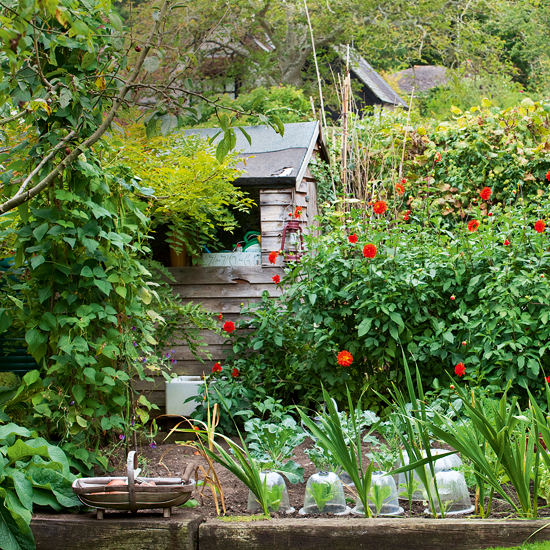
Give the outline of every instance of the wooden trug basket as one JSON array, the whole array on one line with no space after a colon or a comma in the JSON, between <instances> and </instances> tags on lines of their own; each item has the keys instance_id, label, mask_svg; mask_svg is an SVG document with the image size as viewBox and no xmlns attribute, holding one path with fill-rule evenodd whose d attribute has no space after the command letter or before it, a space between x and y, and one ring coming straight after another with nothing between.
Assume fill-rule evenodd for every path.
<instances>
[{"instance_id":1,"label":"wooden trug basket","mask_svg":"<svg viewBox=\"0 0 550 550\"><path fill-rule=\"evenodd\" d=\"M103 477L76 479L72 485L73 490L83 504L97 509L97 519L103 519L103 513L106 509L121 510L128 510L135 514L140 509L163 508L163 517L171 517L171 507L183 504L189 500L194 489L195 483L190 477L196 466L190 462L181 478L135 478L135 469L137 469L137 456L134 450L128 454L127 463L128 477ZM125 485L107 485L114 480L123 480ZM155 486L139 485L143 482L155 482Z\"/></svg>"}]
</instances>

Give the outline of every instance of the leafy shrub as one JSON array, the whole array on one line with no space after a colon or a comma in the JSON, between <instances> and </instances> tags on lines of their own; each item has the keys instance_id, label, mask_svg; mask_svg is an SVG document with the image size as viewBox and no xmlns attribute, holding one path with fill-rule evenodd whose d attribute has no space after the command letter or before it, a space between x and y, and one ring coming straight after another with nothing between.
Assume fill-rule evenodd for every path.
<instances>
[{"instance_id":1,"label":"leafy shrub","mask_svg":"<svg viewBox=\"0 0 550 550\"><path fill-rule=\"evenodd\" d=\"M467 76L456 71L447 70L447 74L450 78L448 84L431 89L423 96L419 96L416 102L419 106L421 114L426 117L431 117L441 120L452 118L452 114L449 110L449 105L453 105L464 111L468 111L472 106L481 105L483 99L487 98L502 109L506 109L514 106L522 100L522 86L503 73L496 75Z\"/></svg>"},{"instance_id":2,"label":"leafy shrub","mask_svg":"<svg viewBox=\"0 0 550 550\"><path fill-rule=\"evenodd\" d=\"M371 117L355 121L350 131L348 168L350 182L349 189L355 198L369 200L376 198L401 198L396 204L397 211L403 214L406 209L416 208L439 214L451 220L459 220L479 203L478 191L485 186L492 187L494 202L504 204L516 196L530 199L546 189L546 174L550 169L547 138L550 127L550 102L535 102L526 97L521 103L505 109L494 107L489 99L482 99L481 105L462 110L452 106L453 121L444 122L422 119L413 114L410 119L403 113L386 113L379 118ZM398 197L396 185L405 177L403 196Z\"/></svg>"},{"instance_id":3,"label":"leafy shrub","mask_svg":"<svg viewBox=\"0 0 550 550\"><path fill-rule=\"evenodd\" d=\"M238 159L235 153L228 154L222 162L217 161L214 146L196 136L184 137L180 134L172 134L167 137L148 137L143 126L136 125L127 127L125 137L118 137L112 144L118 148L111 154L122 164L116 172L129 168L145 188L149 200L146 214L152 218L152 228L167 223L169 242L179 251L183 242L193 256L199 256L203 246L215 244L217 230L232 232L237 223L231 209L247 212L254 203L245 193L230 183L241 174L236 168Z\"/></svg>"},{"instance_id":4,"label":"leafy shrub","mask_svg":"<svg viewBox=\"0 0 550 550\"><path fill-rule=\"evenodd\" d=\"M250 92L241 94L234 100L224 95L218 102L220 106L242 109L246 111L253 111L261 116L276 115L284 123L301 122L311 120L312 110L310 101L305 96L303 90L290 86L271 87L267 88L260 86ZM186 125L191 126L219 127L219 121L216 114L219 108L208 104L202 107L199 114L186 118ZM238 126L258 124L257 117L243 116L238 119Z\"/></svg>"},{"instance_id":5,"label":"leafy shrub","mask_svg":"<svg viewBox=\"0 0 550 550\"><path fill-rule=\"evenodd\" d=\"M511 381L510 394L525 399L527 387L536 397L540 396L545 374L549 374L550 327L548 320L550 261L548 234L534 231L534 223L550 206L548 197L536 197L531 201L499 206L488 203L471 211L472 218L481 221L478 230L468 231L469 220L451 225L436 215L430 219L423 210L411 212L411 221L393 221L371 213L371 207L353 209L347 213L336 210L326 217L328 230L324 235L309 237L309 247L317 253L305 256L290 268L282 282L284 293L279 299L266 299L257 307L247 311L252 320L242 323L252 330L233 337L233 360L245 372L245 364L261 378L263 391L284 402L307 403L319 400L321 383L339 403L343 401L345 383L355 395L368 387L384 394L388 382L402 382L403 365L399 347L404 346L406 356L416 362L426 386L431 386L435 379L442 380L460 363L465 364L465 377L492 392L501 390ZM350 366L339 366L336 355L343 350L354 355ZM377 246L376 258L363 258L362 249L368 243ZM364 395L370 409L380 410L372 391ZM357 234L357 245L348 241L350 234Z\"/></svg>"},{"instance_id":6,"label":"leafy shrub","mask_svg":"<svg viewBox=\"0 0 550 550\"><path fill-rule=\"evenodd\" d=\"M70 473L69 463L63 451L25 428L12 423L0 426L0 527L2 532L1 545L3 550L30 550L35 548L33 535L30 526L34 506L45 507L58 511L78 507L80 502L72 490L71 485L76 477Z\"/></svg>"}]
</instances>

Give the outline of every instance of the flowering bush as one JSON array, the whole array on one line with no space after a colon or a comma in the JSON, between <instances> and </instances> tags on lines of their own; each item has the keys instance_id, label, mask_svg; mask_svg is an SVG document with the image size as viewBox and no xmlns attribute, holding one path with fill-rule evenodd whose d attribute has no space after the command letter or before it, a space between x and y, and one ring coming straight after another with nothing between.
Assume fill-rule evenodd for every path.
<instances>
[{"instance_id":1,"label":"flowering bush","mask_svg":"<svg viewBox=\"0 0 550 550\"><path fill-rule=\"evenodd\" d=\"M344 397L344 383L356 394L369 385L384 393L389 381L401 382L402 376L402 347L409 360L418 364L425 384L430 385L438 378L446 385L447 373L454 373L456 365L462 364L459 374L491 391L504 388L509 379L512 383L511 393L525 399L527 387L536 397L540 395L546 374L550 374L550 283L550 243L546 233L538 234L533 225L550 206L550 201L544 196L527 204L519 202L494 208L494 216L488 217L479 206L471 214L477 230L468 231L468 219L451 225L438 215L423 224L415 215L409 223L386 217L373 214L367 205L342 215L335 211L324 217L329 229L322 236L310 236L309 248L317 250L315 256L306 255L285 275L285 292L280 298L268 300L249 311L251 332L233 339L235 365L255 365L263 382L262 390L286 403L310 401L319 398L321 382L337 400ZM337 357L342 349L353 355L353 363L344 367ZM349 234L358 235L357 244L349 243ZM363 253L370 244L377 254ZM251 354L244 359L244 350Z\"/></svg>"}]
</instances>

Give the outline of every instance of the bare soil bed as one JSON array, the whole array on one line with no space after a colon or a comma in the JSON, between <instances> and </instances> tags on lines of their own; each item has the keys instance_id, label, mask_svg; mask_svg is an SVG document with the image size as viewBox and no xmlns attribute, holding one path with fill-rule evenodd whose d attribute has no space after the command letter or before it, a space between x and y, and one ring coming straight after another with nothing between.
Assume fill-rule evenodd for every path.
<instances>
[{"instance_id":1,"label":"bare soil bed","mask_svg":"<svg viewBox=\"0 0 550 550\"><path fill-rule=\"evenodd\" d=\"M145 477L180 477L189 461L193 461L198 466L202 465L207 470L207 461L195 454L196 448L179 444L161 444L153 448L147 445L141 446L137 449L142 470L141 475ZM227 515L236 516L246 516L249 490L234 475L216 463L215 468L223 488ZM205 487L201 497L202 487L195 491L192 498L198 501L199 505L195 510L205 518L217 516L216 510L209 487ZM300 517L298 510L304 505L305 483L291 484L287 482L290 504L297 511L290 514L279 514L280 518ZM307 439L303 444L295 449L295 461L305 468L304 480L317 471L315 467L304 452L312 443ZM507 503L499 499L498 495L494 499L490 518L499 519L512 519L517 517ZM429 518L425 513L428 503L414 502L411 510L407 501L400 500L400 504L404 509L404 517ZM108 475L125 475L126 471L125 451L121 449L113 459L114 472ZM539 498L539 517L550 517L550 509L544 507L547 503ZM345 488L349 506L354 507L353 495ZM475 515L456 515L447 517L459 519L475 518ZM473 505L475 498L471 492L470 496ZM362 517L349 514L348 518ZM316 517L330 517L330 515L324 514ZM369 450L366 444L363 454Z\"/></svg>"}]
</instances>

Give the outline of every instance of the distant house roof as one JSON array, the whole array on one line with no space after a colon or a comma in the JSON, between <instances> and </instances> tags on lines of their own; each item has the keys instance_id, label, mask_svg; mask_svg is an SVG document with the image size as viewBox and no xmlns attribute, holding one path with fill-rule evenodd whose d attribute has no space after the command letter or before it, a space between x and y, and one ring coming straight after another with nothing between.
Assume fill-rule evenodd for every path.
<instances>
[{"instance_id":1,"label":"distant house roof","mask_svg":"<svg viewBox=\"0 0 550 550\"><path fill-rule=\"evenodd\" d=\"M426 66L415 66L411 68L394 73L392 76L396 78L399 88L405 93L411 93L413 88L418 92L425 92L435 87L447 84L448 80L446 73L447 69L445 67L428 65Z\"/></svg>"},{"instance_id":2,"label":"distant house roof","mask_svg":"<svg viewBox=\"0 0 550 550\"><path fill-rule=\"evenodd\" d=\"M408 108L407 104L372 67L369 63L354 50L350 48L350 72L363 84L368 88L375 98L371 98L372 104L386 104ZM347 54L347 46L342 45L338 46L333 46L334 51L338 54L341 63L346 64Z\"/></svg>"},{"instance_id":3,"label":"distant house roof","mask_svg":"<svg viewBox=\"0 0 550 550\"><path fill-rule=\"evenodd\" d=\"M315 145L318 139L326 157L326 148L320 134L320 125L318 121L300 123L290 123L285 125L284 137L278 134L269 126L261 126L243 127L252 140L250 145L245 136L236 127L237 143L235 150L239 152L239 157L245 158L247 162L239 162L238 168L246 172L233 182L241 186L281 188L296 186L301 181L312 155ZM214 140L215 144L223 137L219 128L185 130L185 135L198 135L206 139L221 134Z\"/></svg>"}]
</instances>

